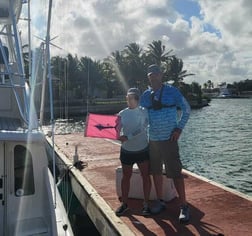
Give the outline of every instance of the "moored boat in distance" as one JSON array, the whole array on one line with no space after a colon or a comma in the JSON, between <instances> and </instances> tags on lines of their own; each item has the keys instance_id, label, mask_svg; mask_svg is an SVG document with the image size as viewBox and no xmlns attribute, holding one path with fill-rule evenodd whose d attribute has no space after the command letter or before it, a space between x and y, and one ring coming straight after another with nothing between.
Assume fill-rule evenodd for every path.
<instances>
[{"instance_id":1,"label":"moored boat in distance","mask_svg":"<svg viewBox=\"0 0 252 236\"><path fill-rule=\"evenodd\" d=\"M219 90L219 94L215 97L212 98L220 98L224 99L233 98L249 98L249 96L242 94L239 93L235 90L227 87L229 86L225 83L224 83L220 85Z\"/></svg>"},{"instance_id":2,"label":"moored boat in distance","mask_svg":"<svg viewBox=\"0 0 252 236\"><path fill-rule=\"evenodd\" d=\"M1 0L0 5L0 202L0 236L4 236L45 235L51 236L62 235L73 235L66 213L54 183L51 172L49 171L45 137L39 128L36 113L34 109L32 98L32 93L26 81L19 35L17 24L23 4L21 0Z\"/></svg>"}]
</instances>

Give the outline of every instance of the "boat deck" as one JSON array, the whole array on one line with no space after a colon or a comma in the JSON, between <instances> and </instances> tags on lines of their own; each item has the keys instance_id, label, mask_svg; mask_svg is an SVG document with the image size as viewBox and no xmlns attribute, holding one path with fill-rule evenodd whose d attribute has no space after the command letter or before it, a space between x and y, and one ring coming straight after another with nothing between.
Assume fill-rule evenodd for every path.
<instances>
[{"instance_id":1,"label":"boat deck","mask_svg":"<svg viewBox=\"0 0 252 236\"><path fill-rule=\"evenodd\" d=\"M81 187L74 191L97 228L102 235L139 235L152 236L156 235L160 236L165 235L174 236L172 235L187 236L195 235L206 236L214 235L237 236L239 235L246 236L252 235L252 197L244 195L218 184L184 170L187 198L190 208L191 219L187 225L179 224L178 219L179 210L178 202L176 198L166 203L167 209L160 214L146 217L141 215L142 204L142 200L130 199L129 204L130 209L124 216L120 217L115 216L114 211L120 204L116 191L116 168L120 166L119 155L120 146L114 142L106 139L90 138L84 137L83 133L76 133L64 135L55 135L54 139L57 153L64 163L69 167L71 165L75 151L75 146L78 145L78 155L80 160L88 164L81 172L75 168L69 168L70 175L75 176L76 181ZM109 228L113 229L113 233L109 233ZM85 198L80 192L85 192Z\"/></svg>"}]
</instances>

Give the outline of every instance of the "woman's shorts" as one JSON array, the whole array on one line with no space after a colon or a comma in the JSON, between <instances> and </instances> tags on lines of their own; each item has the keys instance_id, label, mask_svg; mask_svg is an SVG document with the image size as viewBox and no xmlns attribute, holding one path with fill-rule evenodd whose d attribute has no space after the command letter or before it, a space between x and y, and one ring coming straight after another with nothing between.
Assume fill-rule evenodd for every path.
<instances>
[{"instance_id":1,"label":"woman's shorts","mask_svg":"<svg viewBox=\"0 0 252 236\"><path fill-rule=\"evenodd\" d=\"M166 140L167 141L150 141L149 143L150 155L150 170L151 174L163 174L163 163L165 167L166 176L170 178L179 178L183 175L181 175L182 168L182 164L180 160L178 142Z\"/></svg>"},{"instance_id":2,"label":"woman's shorts","mask_svg":"<svg viewBox=\"0 0 252 236\"><path fill-rule=\"evenodd\" d=\"M135 152L131 151L127 151L127 150L121 148L120 153L120 160L122 164L127 165L131 165L131 166L136 163L140 163L145 161L148 160L149 160L149 149L148 147L140 151Z\"/></svg>"}]
</instances>

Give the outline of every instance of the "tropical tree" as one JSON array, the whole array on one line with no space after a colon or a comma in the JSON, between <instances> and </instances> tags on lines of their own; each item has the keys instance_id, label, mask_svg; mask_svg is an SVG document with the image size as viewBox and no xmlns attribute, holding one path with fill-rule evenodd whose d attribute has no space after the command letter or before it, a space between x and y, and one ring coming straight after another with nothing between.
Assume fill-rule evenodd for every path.
<instances>
[{"instance_id":1,"label":"tropical tree","mask_svg":"<svg viewBox=\"0 0 252 236\"><path fill-rule=\"evenodd\" d=\"M124 53L125 52L128 59L136 63L137 65L140 62L141 58L142 49L140 47L137 43L131 43L128 45L126 45L125 49Z\"/></svg>"},{"instance_id":2,"label":"tropical tree","mask_svg":"<svg viewBox=\"0 0 252 236\"><path fill-rule=\"evenodd\" d=\"M201 86L196 82L192 82L191 87L191 91L193 95L196 95L198 102L199 103L203 102L202 101L202 93Z\"/></svg>"},{"instance_id":3,"label":"tropical tree","mask_svg":"<svg viewBox=\"0 0 252 236\"><path fill-rule=\"evenodd\" d=\"M208 80L207 83L207 88L209 89L213 89L214 87L214 85L212 81L210 80Z\"/></svg>"},{"instance_id":4,"label":"tropical tree","mask_svg":"<svg viewBox=\"0 0 252 236\"><path fill-rule=\"evenodd\" d=\"M149 56L149 60L152 62L149 64L154 64L154 63L160 66L161 66L161 63L166 61L171 57L170 54L173 50L169 50L167 53L166 50L165 45L162 45L161 39L157 41L152 41L152 43L148 45L147 55Z\"/></svg>"},{"instance_id":5,"label":"tropical tree","mask_svg":"<svg viewBox=\"0 0 252 236\"><path fill-rule=\"evenodd\" d=\"M203 86L204 89L207 89L208 88L208 84L206 83L204 83Z\"/></svg>"},{"instance_id":6,"label":"tropical tree","mask_svg":"<svg viewBox=\"0 0 252 236\"><path fill-rule=\"evenodd\" d=\"M127 78L128 86L131 87L137 87L141 89L140 87L141 87L145 78L145 68L144 63L142 59L142 53L143 51L138 44L134 43L131 43L125 47L125 50L123 51L125 58L125 62L127 66L127 70L125 72L125 77Z\"/></svg>"},{"instance_id":7,"label":"tropical tree","mask_svg":"<svg viewBox=\"0 0 252 236\"><path fill-rule=\"evenodd\" d=\"M67 84L68 86L67 77L67 67L68 63L66 58L61 58L63 57L56 56L51 59L52 72L54 80L56 80L58 81L57 85L58 89L58 93L54 94L56 95L55 99L62 99L66 96Z\"/></svg>"},{"instance_id":8,"label":"tropical tree","mask_svg":"<svg viewBox=\"0 0 252 236\"><path fill-rule=\"evenodd\" d=\"M119 82L120 85L115 92L115 94L124 94L126 89L127 89L128 85L127 77L125 76L127 69L127 65L125 62L125 57L123 53L123 52L117 50L117 51L111 53L111 54L106 60L106 62L110 64L110 67L112 71L112 75L113 73L115 75L115 79Z\"/></svg>"},{"instance_id":9,"label":"tropical tree","mask_svg":"<svg viewBox=\"0 0 252 236\"><path fill-rule=\"evenodd\" d=\"M90 69L92 61L90 58L86 57L81 57L79 63L79 69L82 76L81 75L82 80L80 82L82 89L82 95L83 99L88 97L89 96L90 96L89 90L90 86L89 84L90 82Z\"/></svg>"},{"instance_id":10,"label":"tropical tree","mask_svg":"<svg viewBox=\"0 0 252 236\"><path fill-rule=\"evenodd\" d=\"M106 84L103 76L102 65L100 62L101 61L91 61L89 68L89 75L90 83L89 81L90 91L90 95L94 97L98 96L100 93L107 90Z\"/></svg>"},{"instance_id":11,"label":"tropical tree","mask_svg":"<svg viewBox=\"0 0 252 236\"><path fill-rule=\"evenodd\" d=\"M185 70L183 70L183 61L174 55L169 55L173 50L166 51L165 47L160 40L156 41L152 41L147 50L143 50L137 43L131 43L125 47L122 51L116 51L111 53L111 55L102 61L94 61L87 57L83 57L79 60L76 55L74 58L70 53L64 58L56 57L52 59L53 67L53 73L60 81L59 85L60 89L64 89L68 91L70 97L75 98L86 98L88 93L89 96L102 96L106 93L108 98L124 94L129 87L138 87L142 92L146 89L149 82L146 78L146 72L148 65L155 63L161 66L164 72L164 80L167 81L171 80L174 81L174 85L180 88L183 86L186 91L187 89L182 82L185 77L193 74L189 73Z\"/></svg>"},{"instance_id":12,"label":"tropical tree","mask_svg":"<svg viewBox=\"0 0 252 236\"><path fill-rule=\"evenodd\" d=\"M175 83L172 84L177 87L179 87L181 83L184 79L185 77L195 75L191 73L187 73L187 70L183 70L183 60L178 58L174 55L169 58L168 59L165 64L164 79L168 81L171 80Z\"/></svg>"},{"instance_id":13,"label":"tropical tree","mask_svg":"<svg viewBox=\"0 0 252 236\"><path fill-rule=\"evenodd\" d=\"M67 69L68 75L67 73L68 86L69 90L73 90L77 88L79 84L80 80L80 78L79 61L77 56L74 57L70 54L68 54L67 57Z\"/></svg>"},{"instance_id":14,"label":"tropical tree","mask_svg":"<svg viewBox=\"0 0 252 236\"><path fill-rule=\"evenodd\" d=\"M106 91L106 96L107 98L111 98L116 94L117 88L118 88L120 84L118 80L116 78L116 73L115 73L111 64L109 60L104 60L101 65L102 69L102 70L104 81L106 85L107 90Z\"/></svg>"},{"instance_id":15,"label":"tropical tree","mask_svg":"<svg viewBox=\"0 0 252 236\"><path fill-rule=\"evenodd\" d=\"M196 105L194 104L200 105L202 102L202 92L201 87L197 82L193 82L190 84L186 84L188 83L181 82L179 88L181 92L191 105Z\"/></svg>"}]
</instances>

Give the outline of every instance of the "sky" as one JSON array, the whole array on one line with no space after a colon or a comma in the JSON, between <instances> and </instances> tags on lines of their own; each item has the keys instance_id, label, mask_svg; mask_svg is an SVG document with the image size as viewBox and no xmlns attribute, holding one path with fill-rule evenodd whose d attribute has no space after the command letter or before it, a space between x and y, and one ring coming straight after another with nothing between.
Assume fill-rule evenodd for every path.
<instances>
[{"instance_id":1,"label":"sky","mask_svg":"<svg viewBox=\"0 0 252 236\"><path fill-rule=\"evenodd\" d=\"M51 35L52 43L62 48L51 47L51 54L64 56L70 53L78 58L86 56L96 60L101 60L107 57L116 50L121 51L130 43L137 43L145 50L153 40L161 40L167 51L172 49L174 54L184 62L184 69L196 75L184 78L186 83L196 82L202 85L210 80L216 85L223 82L230 83L237 82L247 79L252 79L252 0L246 0L121 0L52 0ZM31 4L32 18L31 22L34 45L39 43L38 37L45 38L46 32L48 0L35 0L36 4Z\"/></svg>"}]
</instances>

